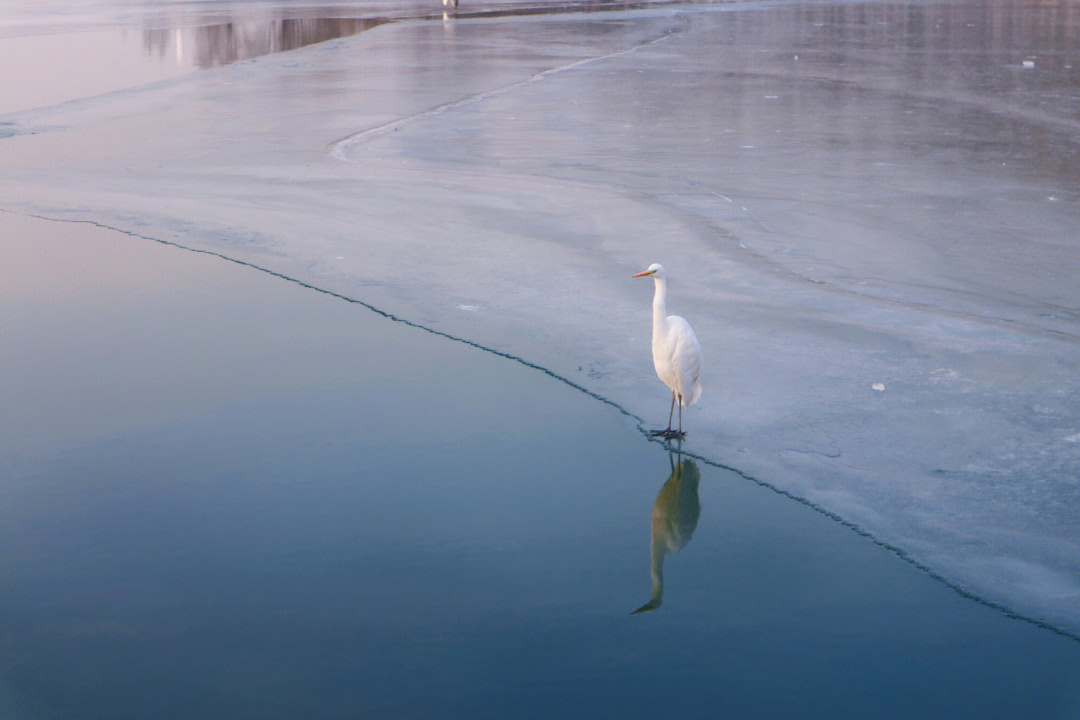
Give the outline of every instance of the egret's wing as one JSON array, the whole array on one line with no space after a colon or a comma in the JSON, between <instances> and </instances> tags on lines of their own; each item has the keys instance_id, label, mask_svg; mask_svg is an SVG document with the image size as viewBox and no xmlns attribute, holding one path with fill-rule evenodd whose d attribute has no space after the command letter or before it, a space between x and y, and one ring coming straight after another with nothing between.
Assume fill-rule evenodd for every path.
<instances>
[{"instance_id":1,"label":"egret's wing","mask_svg":"<svg viewBox=\"0 0 1080 720\"><path fill-rule=\"evenodd\" d=\"M677 375L691 390L683 393L688 405L696 401L700 395L701 389L700 381L703 363L700 345L690 325L682 318L678 316L670 316L668 320L669 324L669 332L673 333L675 338L675 345L672 359L673 367Z\"/></svg>"}]
</instances>

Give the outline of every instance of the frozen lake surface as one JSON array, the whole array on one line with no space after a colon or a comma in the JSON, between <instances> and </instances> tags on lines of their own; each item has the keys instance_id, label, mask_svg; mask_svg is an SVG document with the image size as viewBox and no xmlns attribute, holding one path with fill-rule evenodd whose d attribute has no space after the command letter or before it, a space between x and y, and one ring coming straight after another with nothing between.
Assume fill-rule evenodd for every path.
<instances>
[{"instance_id":1,"label":"frozen lake surface","mask_svg":"<svg viewBox=\"0 0 1080 720\"><path fill-rule=\"evenodd\" d=\"M648 357L650 285L629 278L652 262L663 262L671 280L669 307L694 325L707 358L702 401L685 414L689 451L805 500L853 525L961 589L1023 616L1080 633L1080 205L1080 4L973 2L611 4L542 8L534 3L464 4L456 13L418 4L323 4L319 10L265 3L5 4L0 53L43 79L5 94L0 122L0 208L58 219L82 220L240 260L542 366L621 406L650 425L662 425L668 400ZM119 78L79 69L81 55L51 68L41 53L86 30L117 51L117 67L139 54L144 62ZM50 94L48 78L84 77L75 88Z\"/></svg>"}]
</instances>

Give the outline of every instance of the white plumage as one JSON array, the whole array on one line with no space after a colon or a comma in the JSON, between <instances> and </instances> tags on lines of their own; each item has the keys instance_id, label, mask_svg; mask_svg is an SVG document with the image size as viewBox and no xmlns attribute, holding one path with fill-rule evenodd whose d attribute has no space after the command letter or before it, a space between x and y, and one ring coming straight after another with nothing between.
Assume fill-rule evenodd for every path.
<instances>
[{"instance_id":1,"label":"white plumage","mask_svg":"<svg viewBox=\"0 0 1080 720\"><path fill-rule=\"evenodd\" d=\"M652 349L654 366L658 376L672 391L672 403L667 430L653 432L664 437L682 437L681 420L682 407L691 405L699 399L701 392L702 353L697 338L688 322L679 316L668 316L666 310L667 286L665 271L661 265L653 263L645 272L637 273L633 277L653 277L654 283ZM672 431L671 424L676 401L680 407L678 431Z\"/></svg>"}]
</instances>

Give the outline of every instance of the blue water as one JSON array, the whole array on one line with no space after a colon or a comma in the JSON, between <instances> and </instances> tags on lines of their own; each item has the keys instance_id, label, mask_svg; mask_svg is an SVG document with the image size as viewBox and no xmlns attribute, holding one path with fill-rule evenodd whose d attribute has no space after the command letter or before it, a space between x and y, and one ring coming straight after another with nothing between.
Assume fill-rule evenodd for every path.
<instances>
[{"instance_id":1,"label":"blue water","mask_svg":"<svg viewBox=\"0 0 1080 720\"><path fill-rule=\"evenodd\" d=\"M534 369L381 317L360 306L218 259L77 225L4 219L3 264L18 262L25 283L9 293L1 311L6 342L0 355L4 416L0 494L0 713L5 718L170 718L931 717L1068 718L1080 712L1080 643L968 599L879 546L800 503L718 468L669 456L616 410ZM650 598L650 532L676 528L684 546L663 558L663 603L652 612L630 615Z\"/></svg>"}]
</instances>

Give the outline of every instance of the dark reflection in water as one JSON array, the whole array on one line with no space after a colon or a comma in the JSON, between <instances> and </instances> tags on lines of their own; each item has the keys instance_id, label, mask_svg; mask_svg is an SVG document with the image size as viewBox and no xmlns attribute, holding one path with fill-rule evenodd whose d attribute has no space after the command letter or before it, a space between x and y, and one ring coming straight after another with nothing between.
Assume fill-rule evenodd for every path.
<instances>
[{"instance_id":1,"label":"dark reflection in water","mask_svg":"<svg viewBox=\"0 0 1080 720\"><path fill-rule=\"evenodd\" d=\"M263 20L240 20L180 30L174 28L145 30L143 35L146 52L163 56L175 54L179 57L189 48L192 53L191 63L201 68L223 65L263 55L290 50L338 38L354 35L390 21L385 17L364 18L294 18Z\"/></svg>"},{"instance_id":2,"label":"dark reflection in water","mask_svg":"<svg viewBox=\"0 0 1080 720\"><path fill-rule=\"evenodd\" d=\"M661 605L664 585L663 566L665 556L681 549L688 543L697 525L700 513L698 490L700 473L693 461L680 459L676 464L674 456L669 455L671 474L662 487L653 505L651 521L651 557L650 572L652 580L652 593L649 602L635 610L633 614L653 611Z\"/></svg>"}]
</instances>

